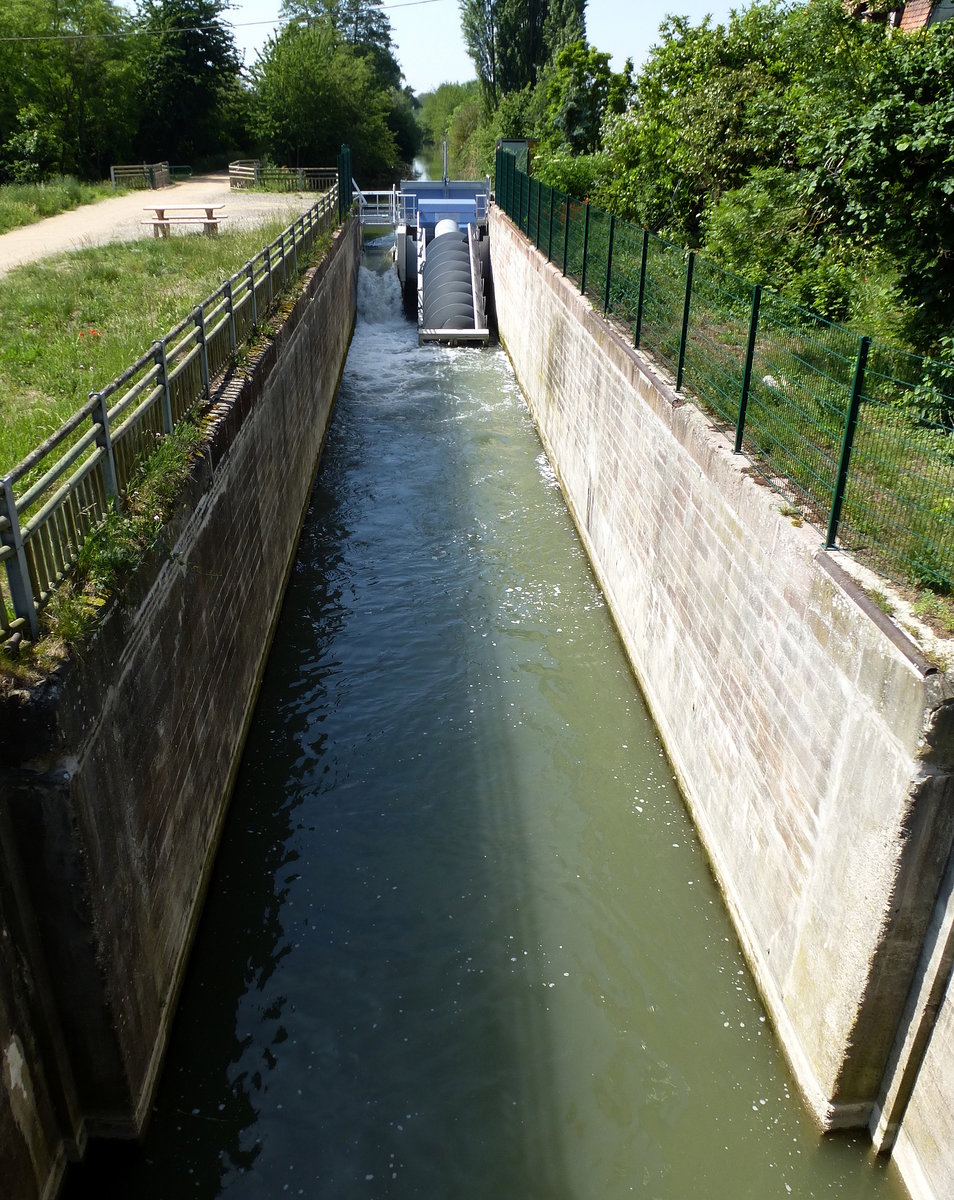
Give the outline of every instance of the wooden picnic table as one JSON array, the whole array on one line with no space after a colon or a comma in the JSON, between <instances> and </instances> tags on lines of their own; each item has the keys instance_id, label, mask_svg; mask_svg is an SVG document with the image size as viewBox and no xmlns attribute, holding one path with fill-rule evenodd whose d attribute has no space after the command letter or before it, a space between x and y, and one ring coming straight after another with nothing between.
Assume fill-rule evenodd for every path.
<instances>
[{"instance_id":1,"label":"wooden picnic table","mask_svg":"<svg viewBox=\"0 0 954 1200\"><path fill-rule=\"evenodd\" d=\"M181 222L202 224L206 233L212 235L217 233L218 223L224 216L225 204L205 204L200 202L189 205L179 205L160 203L143 207L144 211L155 214L143 222L152 226L156 237L167 236L171 231L171 224Z\"/></svg>"}]
</instances>

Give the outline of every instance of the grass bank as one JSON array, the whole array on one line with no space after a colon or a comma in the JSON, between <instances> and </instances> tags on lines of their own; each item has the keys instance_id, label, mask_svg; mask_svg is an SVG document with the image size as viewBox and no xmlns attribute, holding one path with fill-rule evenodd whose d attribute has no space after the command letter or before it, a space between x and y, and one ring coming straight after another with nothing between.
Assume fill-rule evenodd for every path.
<instances>
[{"instance_id":1,"label":"grass bank","mask_svg":"<svg viewBox=\"0 0 954 1200\"><path fill-rule=\"evenodd\" d=\"M110 183L84 183L71 176L62 176L43 183L31 184L12 184L0 186L0 234L80 206L120 194Z\"/></svg>"},{"instance_id":2,"label":"grass bank","mask_svg":"<svg viewBox=\"0 0 954 1200\"><path fill-rule=\"evenodd\" d=\"M90 392L102 388L242 265L278 236L287 224L287 216L249 230L233 230L212 238L196 235L93 247L18 268L0 279L0 474L9 470L60 427L86 400Z\"/></svg>"},{"instance_id":3,"label":"grass bank","mask_svg":"<svg viewBox=\"0 0 954 1200\"><path fill-rule=\"evenodd\" d=\"M85 400L87 391L109 382L146 348L287 227L284 218L248 231L234 231L215 239L183 237L95 248L21 269L0 282L0 407L0 474L27 453ZM111 514L87 538L71 571L40 613L40 636L35 643L11 641L0 656L0 688L30 682L55 667L68 651L88 636L105 604L160 539L174 499L203 441L201 413L181 423L140 466L125 493L121 512ZM299 285L292 281L245 348L239 348L238 361L269 337L295 299ZM328 250L330 233L317 239L310 259L317 262ZM0 601L12 618L11 599L0 582Z\"/></svg>"}]
</instances>

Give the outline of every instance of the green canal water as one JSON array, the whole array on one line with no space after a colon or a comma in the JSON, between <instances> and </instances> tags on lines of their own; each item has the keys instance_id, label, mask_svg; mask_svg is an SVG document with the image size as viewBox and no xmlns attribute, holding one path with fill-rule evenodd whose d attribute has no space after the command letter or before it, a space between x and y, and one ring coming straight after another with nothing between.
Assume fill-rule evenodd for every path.
<instances>
[{"instance_id":1,"label":"green canal water","mask_svg":"<svg viewBox=\"0 0 954 1200\"><path fill-rule=\"evenodd\" d=\"M417 347L416 330L402 318L396 280L372 247L361 270L359 321L247 748L148 1137L142 1148L97 1150L70 1182L70 1197L374 1200L764 1200L817 1197L898 1199L904 1195L892 1168L872 1158L863 1139L820 1139L796 1095L651 722L503 352Z\"/></svg>"}]
</instances>

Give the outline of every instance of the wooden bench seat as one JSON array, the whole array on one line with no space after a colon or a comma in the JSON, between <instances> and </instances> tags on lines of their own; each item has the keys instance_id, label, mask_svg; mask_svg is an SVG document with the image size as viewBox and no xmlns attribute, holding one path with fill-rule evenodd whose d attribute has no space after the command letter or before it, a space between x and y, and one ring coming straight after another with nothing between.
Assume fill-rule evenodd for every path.
<instances>
[{"instance_id":1,"label":"wooden bench seat","mask_svg":"<svg viewBox=\"0 0 954 1200\"><path fill-rule=\"evenodd\" d=\"M219 216L209 217L202 215L187 216L179 215L170 215L145 219L142 223L152 227L156 237L167 236L173 223L197 224L203 226L206 233L212 235L217 233L219 222L225 214Z\"/></svg>"},{"instance_id":2,"label":"wooden bench seat","mask_svg":"<svg viewBox=\"0 0 954 1200\"><path fill-rule=\"evenodd\" d=\"M227 215L223 210L225 205L219 205L198 203L193 205L178 205L158 204L145 207L145 211L152 213L143 223L152 227L155 237L168 236L171 231L171 223L184 223L201 224L208 235L216 235L219 221Z\"/></svg>"}]
</instances>

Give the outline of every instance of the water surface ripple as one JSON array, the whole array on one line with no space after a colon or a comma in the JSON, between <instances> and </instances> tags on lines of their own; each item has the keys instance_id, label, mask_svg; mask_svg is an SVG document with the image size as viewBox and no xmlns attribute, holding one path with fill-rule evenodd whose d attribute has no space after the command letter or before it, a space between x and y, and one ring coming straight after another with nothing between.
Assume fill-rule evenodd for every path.
<instances>
[{"instance_id":1,"label":"water surface ripple","mask_svg":"<svg viewBox=\"0 0 954 1200\"><path fill-rule=\"evenodd\" d=\"M797 1100L658 742L503 352L421 347L401 313L394 275L361 269L359 321L252 730L148 1139L142 1151L105 1154L73 1186L97 1197L366 1200L688 1200L903 1196L895 1176L853 1140L820 1140Z\"/></svg>"}]
</instances>

